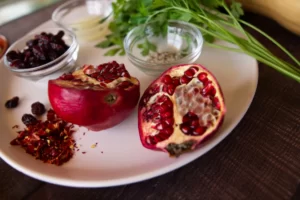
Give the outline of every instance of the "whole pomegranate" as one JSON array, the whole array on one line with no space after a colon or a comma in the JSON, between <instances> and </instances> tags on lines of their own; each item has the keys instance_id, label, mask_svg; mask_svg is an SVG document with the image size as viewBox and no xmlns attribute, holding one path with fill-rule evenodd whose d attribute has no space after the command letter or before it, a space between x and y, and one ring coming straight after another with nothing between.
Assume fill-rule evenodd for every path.
<instances>
[{"instance_id":1,"label":"whole pomegranate","mask_svg":"<svg viewBox=\"0 0 300 200\"><path fill-rule=\"evenodd\" d=\"M55 80L50 80L48 83L48 94L51 106L58 116L64 120L71 123L86 127L91 130L98 131L112 127L118 124L128 117L137 104L140 96L140 82L135 78L130 76L124 65L114 61L109 63L105 63L95 67L91 65L86 65L71 74L65 74Z\"/></svg>"},{"instance_id":2,"label":"whole pomegranate","mask_svg":"<svg viewBox=\"0 0 300 200\"><path fill-rule=\"evenodd\" d=\"M200 65L196 64L173 66L165 72L148 87L144 93L139 103L138 110L138 123L141 142L146 148L168 152L170 156L178 156L184 152L193 150L202 142L218 130L223 121L226 110L221 89L216 79L207 69Z\"/></svg>"}]
</instances>

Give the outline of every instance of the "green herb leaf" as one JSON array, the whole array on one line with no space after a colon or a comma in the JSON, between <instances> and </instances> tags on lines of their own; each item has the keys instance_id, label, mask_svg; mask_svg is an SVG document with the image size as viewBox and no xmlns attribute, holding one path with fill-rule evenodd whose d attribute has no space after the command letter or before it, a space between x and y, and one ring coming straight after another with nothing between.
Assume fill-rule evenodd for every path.
<instances>
[{"instance_id":1,"label":"green herb leaf","mask_svg":"<svg viewBox=\"0 0 300 200\"><path fill-rule=\"evenodd\" d=\"M96 47L105 48L112 46L114 44L112 42L108 40L105 40L101 42L96 45Z\"/></svg>"},{"instance_id":2,"label":"green herb leaf","mask_svg":"<svg viewBox=\"0 0 300 200\"><path fill-rule=\"evenodd\" d=\"M213 37L213 36L208 34L204 34L203 37L205 41L209 43L213 43L215 41L215 37Z\"/></svg>"},{"instance_id":3,"label":"green herb leaf","mask_svg":"<svg viewBox=\"0 0 300 200\"><path fill-rule=\"evenodd\" d=\"M117 54L121 49L122 48L113 48L115 49L111 49L104 54L106 56L113 56Z\"/></svg>"},{"instance_id":4,"label":"green herb leaf","mask_svg":"<svg viewBox=\"0 0 300 200\"><path fill-rule=\"evenodd\" d=\"M232 3L230 7L231 9L231 11L234 17L239 18L240 18L240 16L244 15L244 11L243 11L241 3L240 3L233 1L232 2Z\"/></svg>"}]
</instances>

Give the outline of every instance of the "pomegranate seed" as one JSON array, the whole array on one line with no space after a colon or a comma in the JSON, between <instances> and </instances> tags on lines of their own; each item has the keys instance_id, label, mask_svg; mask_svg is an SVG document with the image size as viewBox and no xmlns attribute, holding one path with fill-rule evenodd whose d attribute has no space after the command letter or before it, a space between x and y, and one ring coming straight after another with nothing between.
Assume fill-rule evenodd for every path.
<instances>
[{"instance_id":1,"label":"pomegranate seed","mask_svg":"<svg viewBox=\"0 0 300 200\"><path fill-rule=\"evenodd\" d=\"M216 89L210 84L208 85L204 88L203 87L202 94L205 96L209 95L214 96L216 93Z\"/></svg>"},{"instance_id":2,"label":"pomegranate seed","mask_svg":"<svg viewBox=\"0 0 300 200\"><path fill-rule=\"evenodd\" d=\"M175 78L177 79L173 79L173 84L176 88L179 84L180 86L180 82L179 78Z\"/></svg>"},{"instance_id":3,"label":"pomegranate seed","mask_svg":"<svg viewBox=\"0 0 300 200\"><path fill-rule=\"evenodd\" d=\"M173 94L175 90L174 86L172 85L168 85L167 88L167 93L171 95L173 95Z\"/></svg>"},{"instance_id":4,"label":"pomegranate seed","mask_svg":"<svg viewBox=\"0 0 300 200\"><path fill-rule=\"evenodd\" d=\"M169 84L173 82L172 77L171 79L170 75L165 75L162 80L163 83Z\"/></svg>"},{"instance_id":5,"label":"pomegranate seed","mask_svg":"<svg viewBox=\"0 0 300 200\"><path fill-rule=\"evenodd\" d=\"M97 78L99 74L99 73L96 72L96 73L91 74L90 76L93 78L97 79Z\"/></svg>"},{"instance_id":6,"label":"pomegranate seed","mask_svg":"<svg viewBox=\"0 0 300 200\"><path fill-rule=\"evenodd\" d=\"M198 80L204 83L205 82L208 80L207 77L207 73L203 72L202 72L198 74Z\"/></svg>"},{"instance_id":7,"label":"pomegranate seed","mask_svg":"<svg viewBox=\"0 0 300 200\"><path fill-rule=\"evenodd\" d=\"M197 88L194 88L193 90L194 94L196 94L200 92L201 91Z\"/></svg>"},{"instance_id":8,"label":"pomegranate seed","mask_svg":"<svg viewBox=\"0 0 300 200\"><path fill-rule=\"evenodd\" d=\"M166 112L160 115L162 116L160 117L164 118L168 118L172 116L172 113L170 112Z\"/></svg>"},{"instance_id":9,"label":"pomegranate seed","mask_svg":"<svg viewBox=\"0 0 300 200\"><path fill-rule=\"evenodd\" d=\"M160 105L158 104L152 104L151 109L152 110L155 112L159 110L160 109Z\"/></svg>"},{"instance_id":10,"label":"pomegranate seed","mask_svg":"<svg viewBox=\"0 0 300 200\"><path fill-rule=\"evenodd\" d=\"M174 131L172 127L170 127L166 128L166 129L159 132L160 135L164 135L166 138L164 139L168 139L173 132Z\"/></svg>"},{"instance_id":11,"label":"pomegranate seed","mask_svg":"<svg viewBox=\"0 0 300 200\"><path fill-rule=\"evenodd\" d=\"M215 106L219 111L220 108L220 103L218 98L216 96L213 100L213 102Z\"/></svg>"},{"instance_id":12,"label":"pomegranate seed","mask_svg":"<svg viewBox=\"0 0 300 200\"><path fill-rule=\"evenodd\" d=\"M157 102L159 103L163 103L167 101L168 101L168 97L164 95L159 97L158 96Z\"/></svg>"},{"instance_id":13,"label":"pomegranate seed","mask_svg":"<svg viewBox=\"0 0 300 200\"><path fill-rule=\"evenodd\" d=\"M158 124L155 126L156 131L157 130L164 130L162 129L166 128L166 124L162 123Z\"/></svg>"},{"instance_id":14,"label":"pomegranate seed","mask_svg":"<svg viewBox=\"0 0 300 200\"><path fill-rule=\"evenodd\" d=\"M120 88L124 88L124 89L129 87L133 85L132 83L128 81L125 81L118 84L119 89Z\"/></svg>"},{"instance_id":15,"label":"pomegranate seed","mask_svg":"<svg viewBox=\"0 0 300 200\"><path fill-rule=\"evenodd\" d=\"M174 121L174 119L172 118L167 118L166 120L165 118L165 123L170 126L171 125L173 125Z\"/></svg>"},{"instance_id":16,"label":"pomegranate seed","mask_svg":"<svg viewBox=\"0 0 300 200\"><path fill-rule=\"evenodd\" d=\"M105 79L104 82L106 83L110 83L112 81L108 79Z\"/></svg>"},{"instance_id":17,"label":"pomegranate seed","mask_svg":"<svg viewBox=\"0 0 300 200\"><path fill-rule=\"evenodd\" d=\"M190 127L186 125L182 125L181 127L181 131L186 134L188 134L190 131Z\"/></svg>"},{"instance_id":18,"label":"pomegranate seed","mask_svg":"<svg viewBox=\"0 0 300 200\"><path fill-rule=\"evenodd\" d=\"M216 89L213 87L212 86L210 93L211 96L215 96L216 92Z\"/></svg>"},{"instance_id":19,"label":"pomegranate seed","mask_svg":"<svg viewBox=\"0 0 300 200\"><path fill-rule=\"evenodd\" d=\"M106 84L104 83L100 83L99 85L106 88Z\"/></svg>"},{"instance_id":20,"label":"pomegranate seed","mask_svg":"<svg viewBox=\"0 0 300 200\"><path fill-rule=\"evenodd\" d=\"M65 74L61 76L60 79L65 80L73 80L74 78L75 77L71 74Z\"/></svg>"},{"instance_id":21,"label":"pomegranate seed","mask_svg":"<svg viewBox=\"0 0 300 200\"><path fill-rule=\"evenodd\" d=\"M187 76L189 78L194 78L192 77L196 74L195 73L194 69L190 68L188 70L184 72L185 76Z\"/></svg>"},{"instance_id":22,"label":"pomegranate seed","mask_svg":"<svg viewBox=\"0 0 300 200\"><path fill-rule=\"evenodd\" d=\"M207 79L203 84L205 85L203 86L206 86L212 83L211 81Z\"/></svg>"},{"instance_id":23,"label":"pomegranate seed","mask_svg":"<svg viewBox=\"0 0 300 200\"><path fill-rule=\"evenodd\" d=\"M163 92L167 92L168 90L168 85L164 85L163 88Z\"/></svg>"},{"instance_id":24,"label":"pomegranate seed","mask_svg":"<svg viewBox=\"0 0 300 200\"><path fill-rule=\"evenodd\" d=\"M186 76L182 76L180 79L181 84L188 84L191 80L192 79Z\"/></svg>"},{"instance_id":25,"label":"pomegranate seed","mask_svg":"<svg viewBox=\"0 0 300 200\"><path fill-rule=\"evenodd\" d=\"M128 71L124 72L123 77L130 78L130 76L128 72L126 72Z\"/></svg>"},{"instance_id":26,"label":"pomegranate seed","mask_svg":"<svg viewBox=\"0 0 300 200\"><path fill-rule=\"evenodd\" d=\"M195 135L203 135L201 134L205 133L206 129L205 127L199 127L197 128L193 131L194 136Z\"/></svg>"},{"instance_id":27,"label":"pomegranate seed","mask_svg":"<svg viewBox=\"0 0 300 200\"><path fill-rule=\"evenodd\" d=\"M184 115L182 121L184 123L189 121L190 119L191 118L187 115Z\"/></svg>"},{"instance_id":28,"label":"pomegranate seed","mask_svg":"<svg viewBox=\"0 0 300 200\"><path fill-rule=\"evenodd\" d=\"M191 123L191 127L195 128L195 127L199 126L199 124L198 120L193 120Z\"/></svg>"},{"instance_id":29,"label":"pomegranate seed","mask_svg":"<svg viewBox=\"0 0 300 200\"><path fill-rule=\"evenodd\" d=\"M195 66L188 68L191 69L195 71L196 72L200 71L199 70L198 67Z\"/></svg>"},{"instance_id":30,"label":"pomegranate seed","mask_svg":"<svg viewBox=\"0 0 300 200\"><path fill-rule=\"evenodd\" d=\"M174 130L173 131L173 127L167 127L165 130L165 131L167 135L171 135L172 134Z\"/></svg>"},{"instance_id":31,"label":"pomegranate seed","mask_svg":"<svg viewBox=\"0 0 300 200\"><path fill-rule=\"evenodd\" d=\"M157 144L156 143L153 137L149 136L147 136L146 140L145 140L148 144L153 145Z\"/></svg>"},{"instance_id":32,"label":"pomegranate seed","mask_svg":"<svg viewBox=\"0 0 300 200\"><path fill-rule=\"evenodd\" d=\"M162 134L157 134L159 135L155 135L154 138L154 139L156 143L160 142L164 140L164 138Z\"/></svg>"},{"instance_id":33,"label":"pomegranate seed","mask_svg":"<svg viewBox=\"0 0 300 200\"><path fill-rule=\"evenodd\" d=\"M98 76L97 79L98 81L103 82L104 80L105 79L101 76Z\"/></svg>"},{"instance_id":34,"label":"pomegranate seed","mask_svg":"<svg viewBox=\"0 0 300 200\"><path fill-rule=\"evenodd\" d=\"M100 72L104 67L103 63L102 65L100 65L97 67Z\"/></svg>"},{"instance_id":35,"label":"pomegranate seed","mask_svg":"<svg viewBox=\"0 0 300 200\"><path fill-rule=\"evenodd\" d=\"M168 110L169 107L166 101L165 103L163 103L159 109L160 112L164 112Z\"/></svg>"}]
</instances>

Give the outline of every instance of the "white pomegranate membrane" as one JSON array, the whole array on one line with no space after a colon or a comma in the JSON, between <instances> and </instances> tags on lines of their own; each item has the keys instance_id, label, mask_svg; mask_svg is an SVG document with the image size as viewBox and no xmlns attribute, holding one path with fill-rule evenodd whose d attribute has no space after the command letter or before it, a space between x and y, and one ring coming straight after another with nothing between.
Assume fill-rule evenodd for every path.
<instances>
[{"instance_id":1,"label":"white pomegranate membrane","mask_svg":"<svg viewBox=\"0 0 300 200\"><path fill-rule=\"evenodd\" d=\"M160 150L168 152L172 156L177 156L186 151L192 150L207 138L217 131L223 121L224 115L226 111L223 95L218 83L214 76L206 69L200 65L182 65L170 68L151 84L142 97L139 106L139 130L142 143L147 148Z\"/></svg>"}]
</instances>

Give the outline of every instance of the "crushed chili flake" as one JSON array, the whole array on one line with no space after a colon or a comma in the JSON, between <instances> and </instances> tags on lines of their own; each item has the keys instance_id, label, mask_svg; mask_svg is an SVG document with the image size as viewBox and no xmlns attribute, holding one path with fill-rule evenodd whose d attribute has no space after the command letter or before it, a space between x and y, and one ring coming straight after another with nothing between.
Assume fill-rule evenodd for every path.
<instances>
[{"instance_id":1,"label":"crushed chili flake","mask_svg":"<svg viewBox=\"0 0 300 200\"><path fill-rule=\"evenodd\" d=\"M86 152L82 152L82 154L86 154Z\"/></svg>"},{"instance_id":2,"label":"crushed chili flake","mask_svg":"<svg viewBox=\"0 0 300 200\"><path fill-rule=\"evenodd\" d=\"M26 153L30 154L37 159L41 160L46 163L54 164L59 166L71 159L74 153L74 149L76 145L75 141L72 139L72 135L75 131L73 129L74 125L70 124L59 118L51 108L47 114L47 120L43 122L41 121L33 125L29 125L22 131L18 131L18 137L11 141L10 145L19 145L26 150Z\"/></svg>"},{"instance_id":3,"label":"crushed chili flake","mask_svg":"<svg viewBox=\"0 0 300 200\"><path fill-rule=\"evenodd\" d=\"M12 128L12 129L16 129L20 127L18 125L14 125Z\"/></svg>"},{"instance_id":4,"label":"crushed chili flake","mask_svg":"<svg viewBox=\"0 0 300 200\"><path fill-rule=\"evenodd\" d=\"M82 134L85 135L85 132Z\"/></svg>"}]
</instances>

